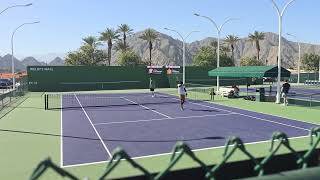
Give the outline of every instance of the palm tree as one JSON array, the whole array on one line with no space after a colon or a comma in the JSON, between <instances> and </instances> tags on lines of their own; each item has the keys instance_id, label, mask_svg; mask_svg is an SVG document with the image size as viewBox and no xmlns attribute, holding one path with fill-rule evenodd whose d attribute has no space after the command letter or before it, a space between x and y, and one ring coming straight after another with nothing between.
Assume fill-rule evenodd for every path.
<instances>
[{"instance_id":1,"label":"palm tree","mask_svg":"<svg viewBox=\"0 0 320 180\"><path fill-rule=\"evenodd\" d=\"M96 46L97 38L93 36L90 36L83 38L83 40L86 46L87 45L90 49L90 55L91 63L94 64L95 58L94 59L95 54L94 56Z\"/></svg>"},{"instance_id":2,"label":"palm tree","mask_svg":"<svg viewBox=\"0 0 320 180\"><path fill-rule=\"evenodd\" d=\"M232 35L228 35L225 39L225 42L229 44L231 48L232 55L232 59L235 65L234 51L236 42L238 42L240 39L236 36Z\"/></svg>"},{"instance_id":3,"label":"palm tree","mask_svg":"<svg viewBox=\"0 0 320 180\"><path fill-rule=\"evenodd\" d=\"M113 44L113 40L114 40L118 39L119 35L118 34L116 30L115 32L115 30L111 28L107 28L106 31L100 33L101 35L101 37L99 39L103 41L106 41L108 46L107 57L109 67L111 63L111 52Z\"/></svg>"},{"instance_id":4,"label":"palm tree","mask_svg":"<svg viewBox=\"0 0 320 180\"><path fill-rule=\"evenodd\" d=\"M124 43L123 41L119 40L118 40L115 46L115 50L117 51L126 52L129 48L129 46L125 44Z\"/></svg>"},{"instance_id":5,"label":"palm tree","mask_svg":"<svg viewBox=\"0 0 320 180\"><path fill-rule=\"evenodd\" d=\"M122 33L123 43L124 47L127 47L126 38L127 40L127 35L129 35L133 32L133 28L132 30L129 25L125 24L120 24L122 25L118 26L118 30L116 30L120 33Z\"/></svg>"},{"instance_id":6,"label":"palm tree","mask_svg":"<svg viewBox=\"0 0 320 180\"><path fill-rule=\"evenodd\" d=\"M253 34L249 34L249 41L254 42L256 44L257 54L257 60L261 59L260 58L260 49L261 51L259 41L262 40L264 40L265 36L266 35L262 32L255 31Z\"/></svg>"},{"instance_id":7,"label":"palm tree","mask_svg":"<svg viewBox=\"0 0 320 180\"><path fill-rule=\"evenodd\" d=\"M138 37L148 42L149 46L149 64L151 67L152 63L152 56L151 52L152 54L153 45L153 41L155 41L157 39L158 35L155 30L148 28L150 29L145 30L145 32L141 35L143 36Z\"/></svg>"}]
</instances>

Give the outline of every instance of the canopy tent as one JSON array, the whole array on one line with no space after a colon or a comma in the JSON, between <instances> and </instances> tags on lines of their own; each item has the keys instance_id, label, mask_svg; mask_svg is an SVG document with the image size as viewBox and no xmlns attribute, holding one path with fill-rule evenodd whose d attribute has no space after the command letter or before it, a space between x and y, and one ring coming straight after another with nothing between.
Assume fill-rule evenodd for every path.
<instances>
[{"instance_id":1,"label":"canopy tent","mask_svg":"<svg viewBox=\"0 0 320 180\"><path fill-rule=\"evenodd\" d=\"M278 67L276 66L242 66L238 67L220 67L215 69L208 72L208 75L212 77L218 76L223 77L231 77L250 78L260 78L267 77L274 78L278 77ZM286 69L282 67L281 70L281 77L286 77L284 78L290 77L291 73L291 72Z\"/></svg>"}]
</instances>

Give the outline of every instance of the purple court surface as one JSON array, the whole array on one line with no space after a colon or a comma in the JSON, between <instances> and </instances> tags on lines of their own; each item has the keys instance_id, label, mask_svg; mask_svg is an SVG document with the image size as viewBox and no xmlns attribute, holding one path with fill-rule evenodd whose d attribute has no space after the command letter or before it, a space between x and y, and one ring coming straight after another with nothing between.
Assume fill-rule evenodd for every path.
<instances>
[{"instance_id":1,"label":"purple court surface","mask_svg":"<svg viewBox=\"0 0 320 180\"><path fill-rule=\"evenodd\" d=\"M154 99L149 93L137 93L135 94L97 94L88 98L80 94L66 97L62 96L61 127L62 134L61 143L61 166L65 167L91 164L106 161L110 158L113 149L117 147L121 147L125 149L131 157L138 158L154 156L171 152L173 147L177 141L183 141L189 144L193 150L198 150L223 146L229 136L237 136L247 143L254 143L269 140L273 132L278 131L286 133L290 137L296 137L307 136L310 129L316 125L283 118L215 104L202 101L195 101L187 100L184 111L180 109L179 100L172 96L158 94ZM111 105L101 106L89 106L97 102L104 98ZM76 103L78 108L67 108L70 107L75 107ZM164 102L162 98L166 98Z\"/></svg>"},{"instance_id":2,"label":"purple court surface","mask_svg":"<svg viewBox=\"0 0 320 180\"><path fill-rule=\"evenodd\" d=\"M311 101L320 101L320 88L311 88L295 87L291 87L288 94L289 98L294 99L299 99L307 101L313 100ZM267 95L271 95L275 96L276 94L276 88L274 85L270 94L270 88L269 86L265 86L265 94ZM256 91L257 88L252 87L248 87L248 92L251 94ZM247 90L246 88L240 88L240 91L244 93L247 91Z\"/></svg>"}]
</instances>

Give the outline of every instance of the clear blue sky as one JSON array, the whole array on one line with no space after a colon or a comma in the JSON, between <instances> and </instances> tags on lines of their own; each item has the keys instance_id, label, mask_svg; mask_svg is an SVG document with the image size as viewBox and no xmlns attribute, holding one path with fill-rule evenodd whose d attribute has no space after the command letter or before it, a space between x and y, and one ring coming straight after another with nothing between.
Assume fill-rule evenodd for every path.
<instances>
[{"instance_id":1,"label":"clear blue sky","mask_svg":"<svg viewBox=\"0 0 320 180\"><path fill-rule=\"evenodd\" d=\"M15 27L25 22L41 20L40 24L30 26L26 26L17 33L15 37L15 51L20 56L24 56L51 53L62 53L77 49L81 43L82 38L89 35L99 35L99 33L108 27L112 27L116 28L120 23L127 23L136 31L140 31L150 27L162 32L167 32L162 28L166 27L173 28L185 34L192 30L198 30L202 32L193 35L188 41L200 40L209 36L217 36L211 24L205 20L201 18L193 16L195 12L212 17L219 24L229 17L237 17L241 20L232 22L226 25L223 31L222 35L233 34L243 37L256 30L267 32L277 32L278 24L275 10L269 0L1 0L0 5L1 10L13 4L22 4L31 2L35 3L32 7L11 9L0 16L0 55L10 53L10 36ZM316 0L297 0L287 11L284 18L284 31L297 35L302 41L320 44L320 27L319 20L320 14L319 9L320 5L320 1ZM281 8L288 0L276 0Z\"/></svg>"}]
</instances>

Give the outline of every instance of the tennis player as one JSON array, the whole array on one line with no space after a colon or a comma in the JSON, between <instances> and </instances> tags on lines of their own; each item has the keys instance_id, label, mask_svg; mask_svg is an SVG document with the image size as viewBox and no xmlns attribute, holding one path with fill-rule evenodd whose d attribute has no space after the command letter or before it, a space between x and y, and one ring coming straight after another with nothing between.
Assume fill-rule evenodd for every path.
<instances>
[{"instance_id":1,"label":"tennis player","mask_svg":"<svg viewBox=\"0 0 320 180\"><path fill-rule=\"evenodd\" d=\"M284 98L284 104L283 105L287 106L288 104L288 95L290 88L290 83L289 85L288 80L285 80L285 82L282 86L282 91L281 89L283 100Z\"/></svg>"},{"instance_id":2,"label":"tennis player","mask_svg":"<svg viewBox=\"0 0 320 180\"><path fill-rule=\"evenodd\" d=\"M184 106L186 95L187 97L187 92L184 84L182 83L184 82L180 82L178 85L178 93L180 97L180 101L181 109L184 110Z\"/></svg>"},{"instance_id":3,"label":"tennis player","mask_svg":"<svg viewBox=\"0 0 320 180\"><path fill-rule=\"evenodd\" d=\"M150 76L149 82L151 83L149 85L150 91L152 95L152 97L155 97L155 91L154 93L155 89L155 82Z\"/></svg>"}]
</instances>

